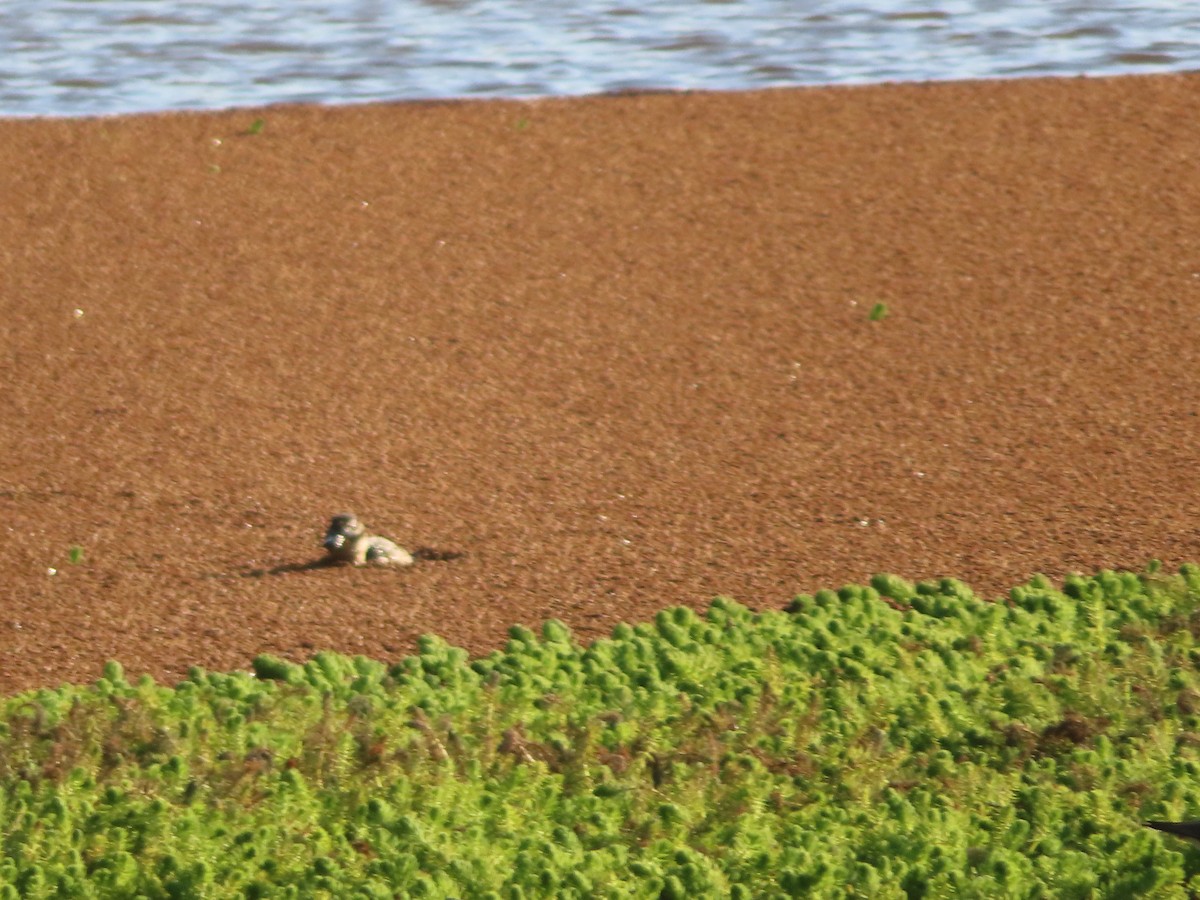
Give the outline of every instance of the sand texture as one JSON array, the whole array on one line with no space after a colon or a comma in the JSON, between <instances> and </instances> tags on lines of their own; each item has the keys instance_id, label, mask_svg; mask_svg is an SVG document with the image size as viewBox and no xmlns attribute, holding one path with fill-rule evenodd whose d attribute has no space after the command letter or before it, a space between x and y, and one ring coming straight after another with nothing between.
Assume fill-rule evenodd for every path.
<instances>
[{"instance_id":1,"label":"sand texture","mask_svg":"<svg viewBox=\"0 0 1200 900\"><path fill-rule=\"evenodd\" d=\"M955 575L991 597L1032 575L1200 561L1200 75L805 89L723 94L651 94L564 100L302 107L84 120L0 120L0 517L0 692L95 678L107 658L172 682L193 666L242 669L261 651L301 661L322 648L396 660L426 631L479 653L502 645L509 625L560 618L586 640L675 603L701 608L719 593L760 609L887 570L914 580ZM310 568L329 516L346 509L403 545L466 553L401 569Z\"/></svg>"}]
</instances>

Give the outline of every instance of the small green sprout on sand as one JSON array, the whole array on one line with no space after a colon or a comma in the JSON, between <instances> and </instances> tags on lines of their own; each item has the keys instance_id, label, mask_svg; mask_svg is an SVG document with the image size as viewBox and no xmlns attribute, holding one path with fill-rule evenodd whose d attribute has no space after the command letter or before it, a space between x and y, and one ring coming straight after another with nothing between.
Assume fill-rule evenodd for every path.
<instances>
[{"instance_id":1,"label":"small green sprout on sand","mask_svg":"<svg viewBox=\"0 0 1200 900\"><path fill-rule=\"evenodd\" d=\"M516 124L516 129L519 131L523 131L528 129L530 125L530 120L524 117L519 119Z\"/></svg>"},{"instance_id":2,"label":"small green sprout on sand","mask_svg":"<svg viewBox=\"0 0 1200 900\"><path fill-rule=\"evenodd\" d=\"M83 561L84 557L84 551L81 545L73 545L69 548L68 555L69 562L73 565L77 565Z\"/></svg>"},{"instance_id":3,"label":"small green sprout on sand","mask_svg":"<svg viewBox=\"0 0 1200 900\"><path fill-rule=\"evenodd\" d=\"M244 134L251 135L258 135L265 129L265 118L256 118L246 130Z\"/></svg>"},{"instance_id":4,"label":"small green sprout on sand","mask_svg":"<svg viewBox=\"0 0 1200 900\"><path fill-rule=\"evenodd\" d=\"M889 313L887 305L883 303L876 303L872 308L869 314L869 319L872 321L880 321L886 317Z\"/></svg>"}]
</instances>

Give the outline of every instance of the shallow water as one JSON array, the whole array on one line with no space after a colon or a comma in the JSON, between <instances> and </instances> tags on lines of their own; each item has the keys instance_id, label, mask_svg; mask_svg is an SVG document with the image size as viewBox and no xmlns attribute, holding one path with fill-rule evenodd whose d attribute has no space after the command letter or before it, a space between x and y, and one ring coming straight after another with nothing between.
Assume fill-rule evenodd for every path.
<instances>
[{"instance_id":1,"label":"shallow water","mask_svg":"<svg viewBox=\"0 0 1200 900\"><path fill-rule=\"evenodd\" d=\"M553 4L513 0L309 0L185 3L156 0L26 0L0 5L0 116L83 115L170 109L214 108L300 101L330 103L450 97L572 95L635 89L730 89L802 84L1172 71L1200 68L1200 6L1158 0L1029 0L822 2L818 0L577 0Z\"/></svg>"}]
</instances>

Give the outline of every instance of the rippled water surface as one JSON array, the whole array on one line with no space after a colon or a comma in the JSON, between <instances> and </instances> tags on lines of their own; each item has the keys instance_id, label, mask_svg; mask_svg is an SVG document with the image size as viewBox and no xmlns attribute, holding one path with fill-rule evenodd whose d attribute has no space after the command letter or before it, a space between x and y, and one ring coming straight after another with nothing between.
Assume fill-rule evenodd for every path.
<instances>
[{"instance_id":1,"label":"rippled water surface","mask_svg":"<svg viewBox=\"0 0 1200 900\"><path fill-rule=\"evenodd\" d=\"M0 4L0 115L77 115L170 109L227 107L298 101L331 103L466 96L531 96L594 93L639 88L726 89L802 84L993 77L1044 74L1103 74L1200 69L1200 4L1141 0L1043 0L944 2L773 0L391 0L308 0L183 3L157 0L15 0Z\"/></svg>"}]
</instances>

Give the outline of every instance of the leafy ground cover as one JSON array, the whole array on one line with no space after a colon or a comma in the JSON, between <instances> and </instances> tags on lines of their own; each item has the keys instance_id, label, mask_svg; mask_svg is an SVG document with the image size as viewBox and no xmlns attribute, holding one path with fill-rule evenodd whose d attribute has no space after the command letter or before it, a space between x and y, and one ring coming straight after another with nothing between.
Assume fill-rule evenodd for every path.
<instances>
[{"instance_id":1,"label":"leafy ground cover","mask_svg":"<svg viewBox=\"0 0 1200 900\"><path fill-rule=\"evenodd\" d=\"M893 576L796 599L788 610L755 614L729 599L717 599L703 616L679 607L583 648L560 622L512 630L505 650L477 660L433 636L397 665L324 653L302 666L260 656L251 674L195 671L173 689L144 678L132 685L115 662L94 685L37 690L0 701L0 897L428 896L433 897L771 897L775 896L962 897L1181 897L1200 891L1200 851L1139 826L1143 818L1200 817L1200 567L1184 566L1177 575L1104 572L1055 587L1041 576L990 603L952 579L913 585Z\"/></svg>"}]
</instances>

